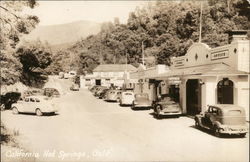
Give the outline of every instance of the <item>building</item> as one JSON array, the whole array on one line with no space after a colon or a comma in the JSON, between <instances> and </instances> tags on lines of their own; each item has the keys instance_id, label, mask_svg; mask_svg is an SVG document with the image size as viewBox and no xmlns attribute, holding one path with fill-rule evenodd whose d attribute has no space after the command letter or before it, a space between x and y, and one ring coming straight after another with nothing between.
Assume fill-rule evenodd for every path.
<instances>
[{"instance_id":1,"label":"building","mask_svg":"<svg viewBox=\"0 0 250 162\"><path fill-rule=\"evenodd\" d=\"M141 64L140 64L136 71L130 73L130 80L133 80L133 85L134 93L148 93L149 95L149 99L151 100L155 100L159 94L166 93L164 90L166 90L166 84L164 84L164 81L155 80L154 78L160 74L166 73L169 69L166 65L157 65L153 67L147 68Z\"/></svg>"},{"instance_id":2,"label":"building","mask_svg":"<svg viewBox=\"0 0 250 162\"><path fill-rule=\"evenodd\" d=\"M203 43L194 43L188 50L185 56L177 57L172 59L172 64L169 71L154 78L155 79L164 81L167 85L167 93L169 93L179 101L184 114L194 115L206 110L206 106L210 104L236 104L245 108L248 115L249 115L249 48L250 44L248 39L247 41L246 31L233 31L229 33L230 39L230 44L214 48L211 48L207 45Z\"/></svg>"},{"instance_id":3,"label":"building","mask_svg":"<svg viewBox=\"0 0 250 162\"><path fill-rule=\"evenodd\" d=\"M129 72L132 72L136 70L137 69L133 66L129 64L100 64L102 65L98 65L93 71L93 74L87 74L86 76L82 77L82 87L86 87L95 85L108 86L106 87L115 86L121 87L123 86L125 82L127 77L129 77Z\"/></svg>"}]
</instances>

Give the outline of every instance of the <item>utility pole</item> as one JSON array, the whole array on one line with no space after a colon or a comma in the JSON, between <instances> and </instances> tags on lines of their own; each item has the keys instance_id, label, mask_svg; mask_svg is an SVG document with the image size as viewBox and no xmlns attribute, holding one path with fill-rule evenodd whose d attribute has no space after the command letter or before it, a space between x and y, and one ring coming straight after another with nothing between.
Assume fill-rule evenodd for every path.
<instances>
[{"instance_id":1,"label":"utility pole","mask_svg":"<svg viewBox=\"0 0 250 162\"><path fill-rule=\"evenodd\" d=\"M200 1L201 5L200 11L201 9L200 14L200 25L199 38L199 43L201 43L201 39L202 27L202 1L201 2Z\"/></svg>"},{"instance_id":2,"label":"utility pole","mask_svg":"<svg viewBox=\"0 0 250 162\"><path fill-rule=\"evenodd\" d=\"M144 65L144 43L143 45L144 41L142 41L142 65Z\"/></svg>"}]
</instances>

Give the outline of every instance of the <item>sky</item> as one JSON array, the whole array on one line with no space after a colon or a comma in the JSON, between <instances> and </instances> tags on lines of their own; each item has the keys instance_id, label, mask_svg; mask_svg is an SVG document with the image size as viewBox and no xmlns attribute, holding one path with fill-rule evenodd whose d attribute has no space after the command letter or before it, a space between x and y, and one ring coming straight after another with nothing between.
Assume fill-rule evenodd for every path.
<instances>
[{"instance_id":1,"label":"sky","mask_svg":"<svg viewBox=\"0 0 250 162\"><path fill-rule=\"evenodd\" d=\"M141 6L147 2L143 1L123 1L118 1L38 1L39 5L32 9L27 9L23 12L30 14L39 16L40 21L39 25L51 25L68 23L81 20L86 20L90 21L99 22L113 21L114 17L118 17L121 23L126 23L130 12L135 10L136 6Z\"/></svg>"}]
</instances>

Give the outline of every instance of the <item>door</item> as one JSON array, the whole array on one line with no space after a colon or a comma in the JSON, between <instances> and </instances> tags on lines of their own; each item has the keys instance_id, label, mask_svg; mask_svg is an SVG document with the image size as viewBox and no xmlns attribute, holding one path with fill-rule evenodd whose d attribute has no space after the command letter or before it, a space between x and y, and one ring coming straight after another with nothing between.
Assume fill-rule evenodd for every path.
<instances>
[{"instance_id":1,"label":"door","mask_svg":"<svg viewBox=\"0 0 250 162\"><path fill-rule=\"evenodd\" d=\"M186 102L187 114L190 115L195 115L200 113L201 111L201 89L200 80L198 79L189 79L186 84Z\"/></svg>"},{"instance_id":2,"label":"door","mask_svg":"<svg viewBox=\"0 0 250 162\"><path fill-rule=\"evenodd\" d=\"M100 79L96 79L95 81L96 85L101 85L101 80Z\"/></svg>"}]
</instances>

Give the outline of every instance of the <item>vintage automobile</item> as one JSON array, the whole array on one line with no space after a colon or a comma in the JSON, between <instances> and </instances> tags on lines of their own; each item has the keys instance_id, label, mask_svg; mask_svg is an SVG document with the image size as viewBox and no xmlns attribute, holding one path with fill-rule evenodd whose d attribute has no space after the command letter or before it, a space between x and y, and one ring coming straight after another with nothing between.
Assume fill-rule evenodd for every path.
<instances>
[{"instance_id":1,"label":"vintage automobile","mask_svg":"<svg viewBox=\"0 0 250 162\"><path fill-rule=\"evenodd\" d=\"M162 96L157 98L159 99L155 102L154 102L153 106L154 110L154 113L157 118L159 118L163 116L167 116L171 115L174 116L178 116L182 114L181 108L179 104L174 101L170 96Z\"/></svg>"},{"instance_id":2,"label":"vintage automobile","mask_svg":"<svg viewBox=\"0 0 250 162\"><path fill-rule=\"evenodd\" d=\"M104 87L103 86L99 87L94 93L94 96L99 98L100 94L103 90L107 89L107 87Z\"/></svg>"},{"instance_id":3,"label":"vintage automobile","mask_svg":"<svg viewBox=\"0 0 250 162\"><path fill-rule=\"evenodd\" d=\"M96 94L96 95L99 99L103 99L106 93L109 89L107 88L105 88L103 89Z\"/></svg>"},{"instance_id":4,"label":"vintage automobile","mask_svg":"<svg viewBox=\"0 0 250 162\"><path fill-rule=\"evenodd\" d=\"M45 96L28 96L21 100L17 101L17 103L12 104L12 110L13 114L24 113L34 113L38 116L42 116L45 113L54 113L58 111L56 108L55 104L51 101L52 99Z\"/></svg>"},{"instance_id":5,"label":"vintage automobile","mask_svg":"<svg viewBox=\"0 0 250 162\"><path fill-rule=\"evenodd\" d=\"M112 90L108 92L106 96L105 101L114 101L119 102L121 93L121 90Z\"/></svg>"},{"instance_id":6,"label":"vintage automobile","mask_svg":"<svg viewBox=\"0 0 250 162\"><path fill-rule=\"evenodd\" d=\"M139 94L135 94L135 97L131 107L132 109L141 108L145 108L150 109L152 106L152 102L153 101L149 100L149 97L147 93L137 93Z\"/></svg>"},{"instance_id":7,"label":"vintage automobile","mask_svg":"<svg viewBox=\"0 0 250 162\"><path fill-rule=\"evenodd\" d=\"M44 88L43 91L43 95L47 96L48 97L56 97L56 98L60 97L60 94L58 90L54 88Z\"/></svg>"},{"instance_id":8,"label":"vintage automobile","mask_svg":"<svg viewBox=\"0 0 250 162\"><path fill-rule=\"evenodd\" d=\"M78 84L72 84L70 88L71 91L79 91L79 87L80 88Z\"/></svg>"},{"instance_id":9,"label":"vintage automobile","mask_svg":"<svg viewBox=\"0 0 250 162\"><path fill-rule=\"evenodd\" d=\"M119 102L121 106L124 105L132 105L132 104L134 100L134 93L132 92L126 91L121 93L121 97Z\"/></svg>"},{"instance_id":10,"label":"vintage automobile","mask_svg":"<svg viewBox=\"0 0 250 162\"><path fill-rule=\"evenodd\" d=\"M246 116L244 108L241 107L236 105L230 104L218 104L216 105L208 105L208 109L205 112L195 116L195 126L198 128L205 128L213 131L214 135L218 137L219 137L223 134L235 134L241 136L239 137L244 137L248 131L248 129L246 121Z\"/></svg>"}]
</instances>

